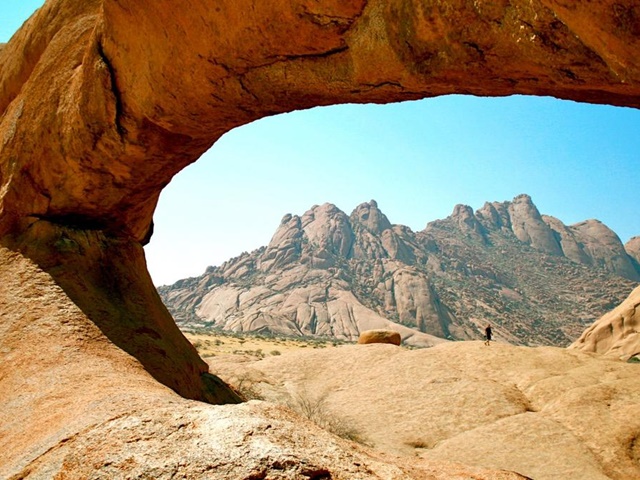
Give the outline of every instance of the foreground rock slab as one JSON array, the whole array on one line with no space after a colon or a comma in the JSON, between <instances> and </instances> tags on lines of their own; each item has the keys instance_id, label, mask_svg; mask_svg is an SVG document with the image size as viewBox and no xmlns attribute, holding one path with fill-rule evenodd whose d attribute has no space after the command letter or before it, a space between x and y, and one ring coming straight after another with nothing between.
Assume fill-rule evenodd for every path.
<instances>
[{"instance_id":1,"label":"foreground rock slab","mask_svg":"<svg viewBox=\"0 0 640 480\"><path fill-rule=\"evenodd\" d=\"M638 381L640 366L573 350L550 347L517 347L499 343L486 346L480 341L441 344L429 349L410 350L382 344L342 346L336 348L305 350L257 360L241 356L220 356L207 359L213 371L232 384L248 387L250 392L268 400L289 405L303 412L311 405L324 410L324 416L373 448L409 459L453 460L482 467L511 470L538 480L595 480L640 478L640 385Z\"/></svg>"}]
</instances>

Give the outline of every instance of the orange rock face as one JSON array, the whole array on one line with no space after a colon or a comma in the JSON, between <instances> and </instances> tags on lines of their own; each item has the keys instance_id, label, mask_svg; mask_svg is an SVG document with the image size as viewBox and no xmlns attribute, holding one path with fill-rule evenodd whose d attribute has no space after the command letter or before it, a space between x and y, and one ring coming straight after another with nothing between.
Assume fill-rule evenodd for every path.
<instances>
[{"instance_id":1,"label":"orange rock face","mask_svg":"<svg viewBox=\"0 0 640 480\"><path fill-rule=\"evenodd\" d=\"M401 337L399 333L394 331L385 330L381 330L368 330L361 333L357 343L361 344L382 343L387 344L391 344L399 346L401 343Z\"/></svg>"},{"instance_id":2,"label":"orange rock face","mask_svg":"<svg viewBox=\"0 0 640 480\"><path fill-rule=\"evenodd\" d=\"M201 359L174 325L155 292L146 272L142 247L152 233L152 217L160 191L178 171L194 161L228 130L265 116L313 106L350 102L392 102L452 93L483 95L528 94L640 107L640 11L635 0L566 1L562 0L437 1L411 0L263 0L192 0L187 9L168 0L49 0L0 51L0 244L37 262L108 339L136 358L155 378L188 398L225 402L232 398L217 395Z\"/></svg>"},{"instance_id":3,"label":"orange rock face","mask_svg":"<svg viewBox=\"0 0 640 480\"><path fill-rule=\"evenodd\" d=\"M146 271L142 244L151 237L153 212L161 190L177 172L194 161L228 130L267 115L332 103L392 102L451 93L486 95L530 94L640 107L640 12L634 0L565 1L559 0L462 1L374 0L265 0L260 2L195 0L185 9L168 0L49 0L0 51L0 240L3 247L2 316L2 402L3 476L51 473L50 465L59 465L64 475L79 476L89 452L116 451L99 443L117 430L160 440L158 451L170 447L160 426L156 432L144 427L165 415L177 433L186 426L205 425L201 414L156 383L146 373L185 397L223 404L238 401L238 397L207 372L207 367L176 327L158 297ZM132 467L126 452L111 456L135 473L152 472L150 465ZM251 430L238 410L231 436ZM255 474L251 471L230 470L230 479ZM110 468L97 453L92 464ZM256 472L264 470L263 459L256 456ZM194 443L192 458L199 458L200 447ZM174 468L161 462L153 468Z\"/></svg>"}]
</instances>

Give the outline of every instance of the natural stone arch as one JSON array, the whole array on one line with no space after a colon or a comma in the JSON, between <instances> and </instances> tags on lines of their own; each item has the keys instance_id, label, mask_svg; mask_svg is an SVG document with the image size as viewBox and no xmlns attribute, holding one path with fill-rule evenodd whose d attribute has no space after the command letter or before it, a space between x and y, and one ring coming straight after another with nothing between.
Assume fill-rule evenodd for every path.
<instances>
[{"instance_id":1,"label":"natural stone arch","mask_svg":"<svg viewBox=\"0 0 640 480\"><path fill-rule=\"evenodd\" d=\"M139 359L156 378L186 397L227 402L232 396L217 396L216 380L205 375L206 365L182 336L161 303L146 272L142 244L151 237L153 211L161 190L178 171L199 158L225 131L265 116L320 105L350 102L392 102L455 93L482 95L530 94L617 105L640 107L640 10L632 0L569 1L559 0L518 0L450 1L422 0L230 1L195 0L179 10L170 0L49 0L0 53L0 233L3 245L26 255L48 271L76 304L115 343Z\"/></svg>"}]
</instances>

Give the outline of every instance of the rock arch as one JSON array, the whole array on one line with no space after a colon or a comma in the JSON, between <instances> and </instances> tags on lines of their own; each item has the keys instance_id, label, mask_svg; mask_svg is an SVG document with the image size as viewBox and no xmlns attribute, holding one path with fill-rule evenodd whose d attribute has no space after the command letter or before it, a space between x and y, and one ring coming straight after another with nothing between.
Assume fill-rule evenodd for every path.
<instances>
[{"instance_id":1,"label":"rock arch","mask_svg":"<svg viewBox=\"0 0 640 480\"><path fill-rule=\"evenodd\" d=\"M214 402L235 401L206 372L208 368L178 330L162 305L146 271L142 245L151 237L153 212L161 190L179 170L192 163L226 131L265 116L320 105L340 103L391 102L455 93L496 96L513 94L546 95L579 101L640 107L640 8L634 0L567 1L563 0L450 0L310 0L284 1L192 0L187 10L168 0L49 0L0 51L0 234L2 245L33 260L53 277L75 304L116 344L139 360L154 377L184 396Z\"/></svg>"}]
</instances>

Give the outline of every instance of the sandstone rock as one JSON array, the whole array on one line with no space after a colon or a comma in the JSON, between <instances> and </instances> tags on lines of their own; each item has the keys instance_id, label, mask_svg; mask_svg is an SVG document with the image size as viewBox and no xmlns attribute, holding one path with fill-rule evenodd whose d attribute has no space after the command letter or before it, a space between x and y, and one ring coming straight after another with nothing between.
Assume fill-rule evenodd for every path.
<instances>
[{"instance_id":1,"label":"sandstone rock","mask_svg":"<svg viewBox=\"0 0 640 480\"><path fill-rule=\"evenodd\" d=\"M358 344L367 344L378 343L391 344L399 346L401 343L401 337L399 333L394 331L386 330L368 330L361 333L358 339Z\"/></svg>"},{"instance_id":2,"label":"sandstone rock","mask_svg":"<svg viewBox=\"0 0 640 480\"><path fill-rule=\"evenodd\" d=\"M48 310L50 299L28 294L15 281L20 274L7 278L8 298L33 300L22 311L40 311L39 323L18 328L18 334L37 333L31 344L55 346L78 342L64 353L93 351L98 363L116 355L112 341L137 358L154 377L187 397L214 401L226 389L205 384L206 367L171 322L146 273L141 245L150 238L153 214L160 192L176 173L195 160L228 130L268 115L339 102L389 102L462 92L480 95L531 94L640 107L640 45L633 4L610 0L583 2L519 1L479 4L475 2L437 3L427 12L412 2L365 1L221 2L213 9L209 0L193 0L185 10L169 0L48 0L0 52L0 243L15 252L23 252L45 269L69 298L60 313L79 307L84 315L80 328L49 336L64 320ZM15 412L37 412L33 420L10 428L24 432L19 442L13 434L0 437L16 450L0 449L11 461L6 476L86 476L86 465L99 467L106 477L113 474L99 452L122 452L142 438L160 442L185 425L179 422L167 430L132 411L148 408L147 401L124 400L117 408L93 417L87 393L86 374L52 386L50 382L85 357L64 356L33 371L26 360L34 357L18 348L1 365L16 372L17 388L2 388L4 412L13 420ZM129 457L115 456L124 476L158 476L159 471L144 465L145 451ZM114 386L141 379L140 372L127 377L127 362L120 361L97 369L94 379L108 377ZM257 466L250 471L229 469L229 478L271 475ZM72 415L58 404L60 400L78 399ZM160 467L192 476L174 460ZM53 418L41 431L35 421L45 412ZM168 399L160 394L156 412L166 412ZM350 475L355 467L350 460L337 477ZM197 461L197 475L205 475L209 464ZM196 443L191 444L189 459L201 455ZM187 423L203 418L195 411L185 417ZM271 470L282 470L283 457L278 457ZM376 470L360 462L358 473ZM296 461L287 474L302 473ZM25 371L36 374L30 389ZM288 261L288 251L273 261ZM333 464L333 458L311 464ZM37 397L17 394L27 389Z\"/></svg>"},{"instance_id":3,"label":"sandstone rock","mask_svg":"<svg viewBox=\"0 0 640 480\"><path fill-rule=\"evenodd\" d=\"M322 397L325 414L351 428L366 442L381 451L408 459L454 459L473 465L514 471L537 480L627 479L640 477L639 451L635 444L640 430L640 385L637 380L638 366L572 350L549 347L517 347L497 342L489 348L478 342L447 342L430 349L409 350L391 345L341 346L336 348L299 351L252 361L231 356L209 358L211 369L232 384L243 378L255 378L254 389L271 401L287 403L301 395L311 403Z\"/></svg>"},{"instance_id":4,"label":"sandstone rock","mask_svg":"<svg viewBox=\"0 0 640 480\"><path fill-rule=\"evenodd\" d=\"M573 343L571 347L589 352L593 352L626 360L640 353L640 287L636 287L624 302L610 312L604 315L586 330L577 341Z\"/></svg>"}]
</instances>

